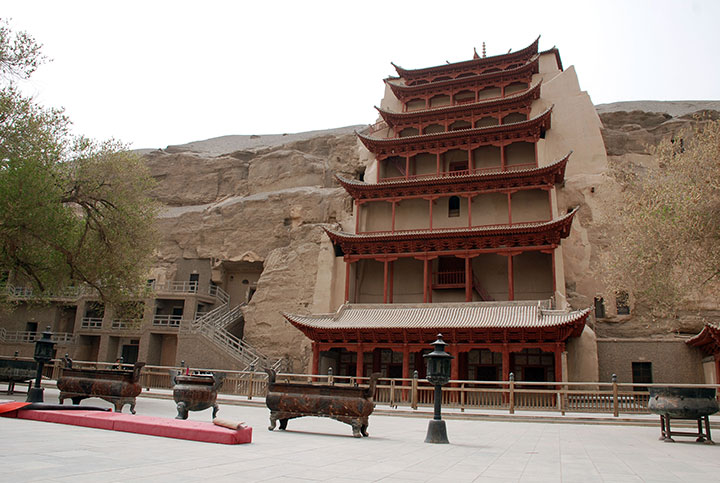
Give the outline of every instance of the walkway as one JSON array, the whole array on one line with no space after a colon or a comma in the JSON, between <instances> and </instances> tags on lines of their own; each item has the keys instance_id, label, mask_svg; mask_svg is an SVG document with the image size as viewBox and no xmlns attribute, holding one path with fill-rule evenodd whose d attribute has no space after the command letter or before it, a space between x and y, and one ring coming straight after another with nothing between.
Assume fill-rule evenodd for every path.
<instances>
[{"instance_id":1,"label":"walkway","mask_svg":"<svg viewBox=\"0 0 720 483\"><path fill-rule=\"evenodd\" d=\"M691 443L689 437L673 444L658 441L659 427L467 420L451 419L446 422L451 445L430 445L423 442L427 425L427 419L380 415L371 416L368 438L352 439L350 427L335 421L317 418L290 420L287 431L267 431L268 411L260 406L221 405L219 417L244 421L254 428L253 444L232 446L193 442L0 417L0 481L93 482L131 482L260 481L320 481L343 482L374 481L489 481L537 482L716 481L720 480L720 447ZM137 404L138 414L174 417L174 402L164 399L140 397ZM210 421L208 410L191 414L190 419ZM57 390L45 389L46 402L56 402ZM103 400L91 399L82 403L109 406ZM0 399L24 400L23 395L7 396L0 394Z\"/></svg>"}]
</instances>

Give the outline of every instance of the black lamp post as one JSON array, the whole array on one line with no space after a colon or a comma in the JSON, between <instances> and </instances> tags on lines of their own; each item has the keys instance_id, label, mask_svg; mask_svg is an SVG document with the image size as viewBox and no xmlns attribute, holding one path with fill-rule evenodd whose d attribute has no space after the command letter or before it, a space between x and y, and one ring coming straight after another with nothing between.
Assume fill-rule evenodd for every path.
<instances>
[{"instance_id":1,"label":"black lamp post","mask_svg":"<svg viewBox=\"0 0 720 483\"><path fill-rule=\"evenodd\" d=\"M37 340L35 347L34 358L37 363L37 369L36 380L33 387L28 390L27 402L44 402L43 389L41 386L42 373L44 365L52 359L53 355L55 342L52 341L52 334L50 326L48 326L45 332L43 332L42 338Z\"/></svg>"},{"instance_id":2,"label":"black lamp post","mask_svg":"<svg viewBox=\"0 0 720 483\"><path fill-rule=\"evenodd\" d=\"M441 418L442 388L450 379L451 363L453 356L445 352L444 348L447 344L443 341L441 334L438 334L436 341L431 344L434 346L434 351L424 356L427 362L427 380L434 385L434 417L429 422L425 443L440 443L445 444L449 443L447 436L447 432L445 422Z\"/></svg>"}]
</instances>

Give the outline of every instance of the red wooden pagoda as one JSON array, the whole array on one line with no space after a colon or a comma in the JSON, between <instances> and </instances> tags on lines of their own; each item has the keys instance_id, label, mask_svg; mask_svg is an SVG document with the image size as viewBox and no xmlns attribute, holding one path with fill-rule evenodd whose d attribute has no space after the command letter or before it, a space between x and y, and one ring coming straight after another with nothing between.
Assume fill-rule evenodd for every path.
<instances>
[{"instance_id":1,"label":"red wooden pagoda","mask_svg":"<svg viewBox=\"0 0 720 483\"><path fill-rule=\"evenodd\" d=\"M345 262L344 303L335 314L303 315L285 314L286 319L313 341L313 373L331 365L339 375L365 375L378 370L391 377L410 377L412 369L423 375L422 353L441 331L454 358L452 378L500 380L515 372L520 380L559 381L568 376L562 373L568 338L580 336L590 310L573 311L565 308L562 263L558 264L561 240L569 235L577 209L558 214L555 188L562 183L571 152L559 159L547 159L539 147L551 126L554 106L542 101L542 68L563 70L557 49L538 53L538 41L514 53L412 70L395 66L398 76L385 79L389 93L378 111L382 120L357 137L374 158L362 180L337 177L356 205L354 234L326 228L337 255Z\"/></svg>"}]
</instances>

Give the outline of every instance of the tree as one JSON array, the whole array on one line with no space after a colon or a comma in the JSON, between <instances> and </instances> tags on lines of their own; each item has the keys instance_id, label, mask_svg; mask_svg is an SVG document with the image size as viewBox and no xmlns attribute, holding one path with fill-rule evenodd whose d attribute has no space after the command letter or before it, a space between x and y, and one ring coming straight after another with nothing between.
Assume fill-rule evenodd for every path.
<instances>
[{"instance_id":1,"label":"tree","mask_svg":"<svg viewBox=\"0 0 720 483\"><path fill-rule=\"evenodd\" d=\"M70 122L61 110L44 108L21 94L16 85L17 79L27 79L44 60L38 44L26 33L13 33L5 21L0 26L0 185L0 271L12 273L15 278L30 284L36 292L50 294L71 285L86 284L96 289L105 302L117 302L143 285L156 240L153 224L157 206L148 196L154 182L139 156L117 141L96 142L69 134Z\"/></svg>"},{"instance_id":2,"label":"tree","mask_svg":"<svg viewBox=\"0 0 720 483\"><path fill-rule=\"evenodd\" d=\"M638 304L647 308L656 315L673 316L688 300L701 298L716 289L720 278L720 121L699 121L692 127L684 130L659 144L653 151L657 164L648 168L645 173L614 167L611 172L622 188L622 195L612 210L612 220L606 220L610 239L609 249L604 253L604 266L607 285L632 293Z\"/></svg>"}]
</instances>

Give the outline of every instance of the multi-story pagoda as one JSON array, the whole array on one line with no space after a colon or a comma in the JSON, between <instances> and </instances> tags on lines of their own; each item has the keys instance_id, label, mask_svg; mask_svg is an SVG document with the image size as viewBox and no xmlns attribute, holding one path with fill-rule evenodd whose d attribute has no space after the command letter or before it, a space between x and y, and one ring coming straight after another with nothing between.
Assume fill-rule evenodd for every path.
<instances>
[{"instance_id":1,"label":"multi-story pagoda","mask_svg":"<svg viewBox=\"0 0 720 483\"><path fill-rule=\"evenodd\" d=\"M361 180L337 176L340 183L354 200L354 232L326 229L337 256L344 260L344 303L333 313L306 316L286 314L287 319L313 341L312 372L319 373L332 366L339 375L366 375L377 370L390 377L410 377L415 369L424 377L422 354L440 331L454 357L452 379L503 380L513 371L519 380L567 381L569 341L582 335L590 309L574 311L567 308L561 241L569 235L576 209L558 210L557 191L574 156L562 131L553 135L554 101L543 98L544 78L555 79L564 72L557 49L538 53L538 39L525 49L512 53L431 67L409 70L395 66L398 76L385 79L386 95L378 109L382 120L357 136L372 159Z\"/></svg>"}]
</instances>

